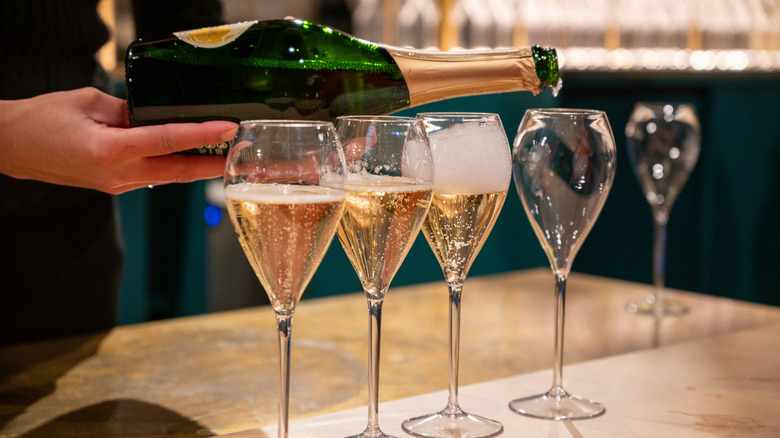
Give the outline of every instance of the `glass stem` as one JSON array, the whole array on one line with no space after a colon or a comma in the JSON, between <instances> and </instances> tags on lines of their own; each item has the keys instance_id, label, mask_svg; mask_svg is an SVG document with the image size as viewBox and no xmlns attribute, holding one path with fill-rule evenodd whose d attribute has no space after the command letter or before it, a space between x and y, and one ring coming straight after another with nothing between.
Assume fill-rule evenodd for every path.
<instances>
[{"instance_id":1,"label":"glass stem","mask_svg":"<svg viewBox=\"0 0 780 438\"><path fill-rule=\"evenodd\" d=\"M379 404L378 385L379 387L379 369L381 332L382 300L368 299L369 319L369 346L368 353L369 357L368 384L369 399L368 408L368 424L364 433L367 436L376 436L380 433L378 412Z\"/></svg>"},{"instance_id":2,"label":"glass stem","mask_svg":"<svg viewBox=\"0 0 780 438\"><path fill-rule=\"evenodd\" d=\"M654 307L661 313L665 307L664 299L665 279L665 262L666 240L666 234L667 220L655 220L654 231L653 264Z\"/></svg>"},{"instance_id":3,"label":"glass stem","mask_svg":"<svg viewBox=\"0 0 780 438\"><path fill-rule=\"evenodd\" d=\"M554 311L556 323L554 337L554 365L553 384L549 393L551 396L560 397L566 396L566 392L563 387L562 380L564 337L565 307L565 297L567 274L563 274L555 273L555 311Z\"/></svg>"},{"instance_id":4,"label":"glass stem","mask_svg":"<svg viewBox=\"0 0 780 438\"><path fill-rule=\"evenodd\" d=\"M449 340L450 344L449 359L449 400L445 412L449 414L456 414L460 413L458 398L459 351L461 307L462 283L457 283L453 282L448 284L449 290L449 301L450 305L449 320L450 324L449 329Z\"/></svg>"},{"instance_id":5,"label":"glass stem","mask_svg":"<svg viewBox=\"0 0 780 438\"><path fill-rule=\"evenodd\" d=\"M292 324L292 315L281 315L277 314L276 318L278 334L279 366L278 370L279 392L278 436L278 438L288 438L289 411L290 364L290 339Z\"/></svg>"}]
</instances>

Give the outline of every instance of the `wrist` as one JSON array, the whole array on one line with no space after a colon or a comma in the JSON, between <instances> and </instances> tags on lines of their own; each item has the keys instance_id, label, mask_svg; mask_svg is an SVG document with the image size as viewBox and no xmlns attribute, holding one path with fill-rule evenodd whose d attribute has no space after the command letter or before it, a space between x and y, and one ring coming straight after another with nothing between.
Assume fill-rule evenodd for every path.
<instances>
[{"instance_id":1,"label":"wrist","mask_svg":"<svg viewBox=\"0 0 780 438\"><path fill-rule=\"evenodd\" d=\"M0 152L4 159L0 161L0 173L12 176L10 173L10 166L12 146L12 135L11 130L12 124L11 120L12 108L11 101L4 100L0 100Z\"/></svg>"},{"instance_id":2,"label":"wrist","mask_svg":"<svg viewBox=\"0 0 780 438\"><path fill-rule=\"evenodd\" d=\"M24 100L0 100L0 154L3 158L0 162L0 173L16 178L25 178L26 174L19 162L20 149L21 145L19 132L21 119L24 119Z\"/></svg>"}]
</instances>

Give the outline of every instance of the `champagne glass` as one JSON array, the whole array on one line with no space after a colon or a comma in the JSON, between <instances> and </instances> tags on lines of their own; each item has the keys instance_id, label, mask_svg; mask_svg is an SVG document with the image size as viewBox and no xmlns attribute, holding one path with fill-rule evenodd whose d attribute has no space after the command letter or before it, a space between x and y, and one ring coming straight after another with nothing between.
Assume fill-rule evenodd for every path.
<instances>
[{"instance_id":1,"label":"champagne glass","mask_svg":"<svg viewBox=\"0 0 780 438\"><path fill-rule=\"evenodd\" d=\"M490 437L503 432L503 426L499 422L464 412L458 404L458 378L461 299L463 287L468 271L493 227L505 200L511 177L511 155L504 128L498 115L482 113L424 113L417 116L424 122L428 133L435 170L433 199L423 226L423 232L442 268L449 290L449 333L450 341L449 364L449 397L446 407L441 411L406 420L402 425L403 430L415 436L428 437Z\"/></svg>"},{"instance_id":2,"label":"champagne glass","mask_svg":"<svg viewBox=\"0 0 780 438\"><path fill-rule=\"evenodd\" d=\"M601 404L567 393L562 384L562 376L566 282L574 258L595 222L604 204L614 179L616 163L616 153L613 135L606 115L603 111L572 109L534 109L526 111L514 143L513 156L514 181L529 220L550 262L554 278L556 303L555 308L554 365L552 388L545 393L515 400L510 403L510 409L518 413L539 418L560 420L590 418L601 414L606 410Z\"/></svg>"},{"instance_id":3,"label":"champagne glass","mask_svg":"<svg viewBox=\"0 0 780 438\"><path fill-rule=\"evenodd\" d=\"M630 303L627 308L629 312L653 315L654 317L678 316L687 312L688 308L680 303L665 296L665 267L666 229L672 205L685 184L698 159L700 148L700 125L693 105L685 103L661 103L639 102L635 106L626 127L627 153L646 198L650 205L654 222L653 268L653 292L640 302Z\"/></svg>"},{"instance_id":4,"label":"champagne glass","mask_svg":"<svg viewBox=\"0 0 780 438\"><path fill-rule=\"evenodd\" d=\"M226 202L232 223L245 254L268 295L275 314L278 337L279 359L278 363L279 395L278 438L288 437L288 420L290 365L290 342L293 314L297 303L324 256L333 238L345 204L346 194L341 187L346 171L343 155L330 122L269 121L242 121L229 151L224 178Z\"/></svg>"},{"instance_id":5,"label":"champagne glass","mask_svg":"<svg viewBox=\"0 0 780 438\"><path fill-rule=\"evenodd\" d=\"M387 437L380 428L378 418L378 392L382 305L390 284L418 234L430 204L432 194L433 166L426 134L421 122L413 118L385 116L344 116L337 119L336 126L337 134L344 147L347 164L347 177L344 186L347 192L346 208L338 227L337 234L343 248L360 280L367 299L369 320L368 353L368 423L366 429L355 437Z\"/></svg>"}]
</instances>

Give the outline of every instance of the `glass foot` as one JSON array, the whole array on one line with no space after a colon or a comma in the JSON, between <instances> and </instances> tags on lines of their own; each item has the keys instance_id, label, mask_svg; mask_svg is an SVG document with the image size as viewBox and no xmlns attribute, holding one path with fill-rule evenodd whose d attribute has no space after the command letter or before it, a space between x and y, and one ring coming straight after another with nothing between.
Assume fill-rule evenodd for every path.
<instances>
[{"instance_id":1,"label":"glass foot","mask_svg":"<svg viewBox=\"0 0 780 438\"><path fill-rule=\"evenodd\" d=\"M594 401L574 396L562 390L558 391L552 390L547 393L523 398L512 401L509 405L510 409L519 414L536 418L558 420L575 420L592 418L601 415L605 412L605 407L599 403Z\"/></svg>"},{"instance_id":2,"label":"glass foot","mask_svg":"<svg viewBox=\"0 0 780 438\"><path fill-rule=\"evenodd\" d=\"M386 434L379 429L379 427L373 428L367 427L363 432L357 435L353 435L345 438L397 438Z\"/></svg>"},{"instance_id":3,"label":"glass foot","mask_svg":"<svg viewBox=\"0 0 780 438\"><path fill-rule=\"evenodd\" d=\"M466 413L458 408L453 409L449 407L443 411L409 419L403 422L402 429L409 434L420 437L437 438L468 438L491 437L503 433L503 425L496 421Z\"/></svg>"},{"instance_id":4,"label":"glass foot","mask_svg":"<svg viewBox=\"0 0 780 438\"><path fill-rule=\"evenodd\" d=\"M626 307L628 313L641 314L658 317L659 318L681 316L689 312L689 308L678 301L667 298L664 299L662 303L657 302L653 297L649 297L648 299L642 302L634 303L629 303Z\"/></svg>"}]
</instances>

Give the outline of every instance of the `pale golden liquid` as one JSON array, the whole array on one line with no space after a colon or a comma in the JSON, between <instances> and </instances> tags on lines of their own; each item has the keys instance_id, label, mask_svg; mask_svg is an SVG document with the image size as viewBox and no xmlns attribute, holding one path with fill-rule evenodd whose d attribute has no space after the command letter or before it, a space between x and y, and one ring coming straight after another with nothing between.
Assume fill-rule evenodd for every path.
<instances>
[{"instance_id":1,"label":"pale golden liquid","mask_svg":"<svg viewBox=\"0 0 780 438\"><path fill-rule=\"evenodd\" d=\"M347 198L345 210L337 231L338 237L366 292L372 298L381 299L419 232L430 203L432 191L431 187L421 188L416 185L403 185L404 178L400 182L395 179L387 178L386 185L366 187L347 187Z\"/></svg>"},{"instance_id":2,"label":"pale golden liquid","mask_svg":"<svg viewBox=\"0 0 780 438\"><path fill-rule=\"evenodd\" d=\"M226 188L227 207L241 245L249 261L268 295L274 309L277 313L292 314L294 308L325 254L333 237L344 207L344 192L317 186L267 185L240 184Z\"/></svg>"},{"instance_id":3,"label":"pale golden liquid","mask_svg":"<svg viewBox=\"0 0 780 438\"><path fill-rule=\"evenodd\" d=\"M493 227L508 193L503 191L486 194L447 194L435 193L423 227L423 232L443 270L448 282L463 282L473 261L483 245Z\"/></svg>"}]
</instances>

